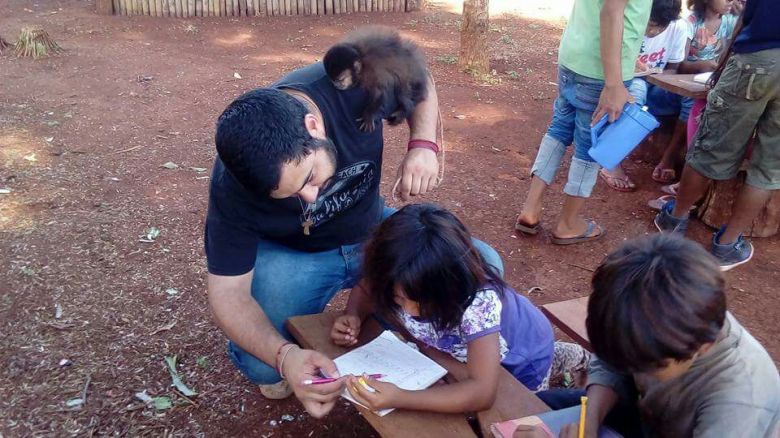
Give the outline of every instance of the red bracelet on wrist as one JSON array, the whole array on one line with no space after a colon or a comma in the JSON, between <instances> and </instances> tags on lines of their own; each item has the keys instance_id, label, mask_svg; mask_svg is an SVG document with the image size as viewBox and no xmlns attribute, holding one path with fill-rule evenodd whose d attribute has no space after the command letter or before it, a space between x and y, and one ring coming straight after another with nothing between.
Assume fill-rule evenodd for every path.
<instances>
[{"instance_id":1,"label":"red bracelet on wrist","mask_svg":"<svg viewBox=\"0 0 780 438\"><path fill-rule=\"evenodd\" d=\"M434 151L433 152L438 154L439 150L439 146L435 143L431 141L419 139L414 139L409 141L407 149L408 151L417 148L421 148L426 149Z\"/></svg>"}]
</instances>

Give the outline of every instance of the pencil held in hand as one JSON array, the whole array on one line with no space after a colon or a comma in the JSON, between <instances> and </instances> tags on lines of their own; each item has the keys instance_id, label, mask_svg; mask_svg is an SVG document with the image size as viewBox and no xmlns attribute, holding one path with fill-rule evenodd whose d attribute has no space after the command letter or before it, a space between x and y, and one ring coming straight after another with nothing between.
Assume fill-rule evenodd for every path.
<instances>
[{"instance_id":1,"label":"pencil held in hand","mask_svg":"<svg viewBox=\"0 0 780 438\"><path fill-rule=\"evenodd\" d=\"M340 378L321 378L319 379L311 379L303 380L302 383L304 385L314 385L330 383L337 381ZM367 376L373 379L380 379L385 376L382 374L371 374Z\"/></svg>"},{"instance_id":2,"label":"pencil held in hand","mask_svg":"<svg viewBox=\"0 0 780 438\"><path fill-rule=\"evenodd\" d=\"M587 396L581 396L581 408L579 425L579 429L578 438L584 438L585 434L585 423L587 407L587 403L588 399Z\"/></svg>"}]
</instances>

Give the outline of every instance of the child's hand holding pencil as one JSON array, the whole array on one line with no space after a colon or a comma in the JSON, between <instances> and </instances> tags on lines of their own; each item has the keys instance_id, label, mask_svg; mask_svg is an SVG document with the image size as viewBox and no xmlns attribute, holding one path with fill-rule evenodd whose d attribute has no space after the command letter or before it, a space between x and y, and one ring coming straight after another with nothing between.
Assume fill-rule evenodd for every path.
<instances>
[{"instance_id":1,"label":"child's hand holding pencil","mask_svg":"<svg viewBox=\"0 0 780 438\"><path fill-rule=\"evenodd\" d=\"M359 377L353 376L348 376L346 386L349 393L361 404L374 411L384 409L401 407L402 398L405 391L391 383L382 382L374 379L365 374Z\"/></svg>"}]
</instances>

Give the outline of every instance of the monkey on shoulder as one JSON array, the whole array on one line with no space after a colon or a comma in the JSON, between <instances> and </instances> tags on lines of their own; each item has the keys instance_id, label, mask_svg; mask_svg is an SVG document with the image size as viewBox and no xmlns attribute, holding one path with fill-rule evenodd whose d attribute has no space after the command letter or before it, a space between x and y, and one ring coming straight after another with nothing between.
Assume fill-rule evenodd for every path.
<instances>
[{"instance_id":1,"label":"monkey on shoulder","mask_svg":"<svg viewBox=\"0 0 780 438\"><path fill-rule=\"evenodd\" d=\"M343 41L330 48L322 59L326 72L336 88L343 90L359 85L367 92L368 102L359 121L362 132L373 132L377 122L382 123L378 113L389 102L396 101L397 105L386 118L391 125L397 125L411 116L417 104L427 96L428 73L424 57L418 47L409 40L402 39L396 30L383 26L364 26L347 35Z\"/></svg>"}]
</instances>

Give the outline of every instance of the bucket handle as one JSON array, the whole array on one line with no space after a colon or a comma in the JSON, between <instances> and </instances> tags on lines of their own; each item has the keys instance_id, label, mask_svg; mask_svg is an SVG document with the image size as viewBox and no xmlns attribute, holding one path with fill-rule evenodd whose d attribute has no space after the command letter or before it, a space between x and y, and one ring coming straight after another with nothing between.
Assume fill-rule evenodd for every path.
<instances>
[{"instance_id":1,"label":"bucket handle","mask_svg":"<svg viewBox=\"0 0 780 438\"><path fill-rule=\"evenodd\" d=\"M596 124L591 127L591 147L596 147L598 140L606 125L608 121L608 114L604 114L601 118Z\"/></svg>"}]
</instances>

